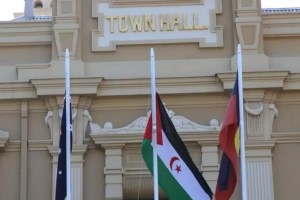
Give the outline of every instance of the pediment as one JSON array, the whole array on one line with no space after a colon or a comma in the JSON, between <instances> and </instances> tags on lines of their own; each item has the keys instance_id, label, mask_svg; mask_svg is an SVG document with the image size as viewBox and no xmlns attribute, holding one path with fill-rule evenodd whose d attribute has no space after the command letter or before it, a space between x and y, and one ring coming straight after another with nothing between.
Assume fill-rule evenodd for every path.
<instances>
[{"instance_id":1,"label":"pediment","mask_svg":"<svg viewBox=\"0 0 300 200\"><path fill-rule=\"evenodd\" d=\"M90 125L91 135L108 134L126 134L139 133L143 133L145 130L150 113L150 111L149 111L146 116L140 117L136 119L131 123L123 127L118 128L114 128L113 123L111 122L106 122L102 128L99 124L94 123L90 123ZM182 133L213 132L220 130L220 126L218 120L214 119L211 119L209 125L204 125L198 124L190 120L183 116L177 116L174 111L166 109L170 118L172 121L177 131L177 132Z\"/></svg>"}]
</instances>

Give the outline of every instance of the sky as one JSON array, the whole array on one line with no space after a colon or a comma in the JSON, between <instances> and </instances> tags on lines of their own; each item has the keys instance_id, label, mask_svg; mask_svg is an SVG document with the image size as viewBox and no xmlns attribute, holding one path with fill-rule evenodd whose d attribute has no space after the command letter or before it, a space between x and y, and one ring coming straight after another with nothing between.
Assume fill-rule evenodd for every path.
<instances>
[{"instance_id":1,"label":"sky","mask_svg":"<svg viewBox=\"0 0 300 200\"><path fill-rule=\"evenodd\" d=\"M23 12L24 10L24 0L10 0L4 1L6 0L0 0L0 21L3 21L10 20L14 18L13 13L16 12ZM262 0L262 7L265 8L275 8L294 7L300 7L300 1L298 0Z\"/></svg>"}]
</instances>

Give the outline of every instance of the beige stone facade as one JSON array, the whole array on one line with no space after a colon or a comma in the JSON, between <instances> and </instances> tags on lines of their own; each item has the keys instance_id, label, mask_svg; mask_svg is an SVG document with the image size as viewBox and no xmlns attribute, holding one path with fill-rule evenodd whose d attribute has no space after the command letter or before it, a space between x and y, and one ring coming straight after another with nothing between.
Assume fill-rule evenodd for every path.
<instances>
[{"instance_id":1,"label":"beige stone facade","mask_svg":"<svg viewBox=\"0 0 300 200\"><path fill-rule=\"evenodd\" d=\"M150 106L150 65L149 58L150 48L154 47L156 58L157 89L178 131L185 142L195 162L214 191L219 168L220 156L218 136L236 71L236 45L241 42L243 54L246 145L246 157L248 193L249 200L299 200L300 138L300 9L261 10L260 0L95 0L52 0L52 19L0 22L0 200L54 200L57 158L64 90L64 50L69 47L71 60L71 88L74 137L72 159L72 200L119 199L152 199L153 190L152 179L141 157L140 147ZM163 15L172 18L169 22L160 16L169 7L175 13L184 12L192 7L201 9L204 24L198 24L194 16L193 27L183 23L179 15ZM168 33L157 34L160 28L153 28L153 21L146 17L147 12L157 13L159 26ZM139 30L140 21L134 26L131 20L133 15L140 15L145 29ZM240 199L239 185L232 199ZM200 37L187 35L199 31ZM115 23L115 29L106 29Z\"/></svg>"}]
</instances>

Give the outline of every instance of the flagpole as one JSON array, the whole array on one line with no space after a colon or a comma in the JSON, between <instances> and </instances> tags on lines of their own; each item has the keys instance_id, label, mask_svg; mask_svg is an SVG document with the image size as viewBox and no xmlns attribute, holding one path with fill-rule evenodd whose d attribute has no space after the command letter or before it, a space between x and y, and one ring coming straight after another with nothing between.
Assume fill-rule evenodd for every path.
<instances>
[{"instance_id":1,"label":"flagpole","mask_svg":"<svg viewBox=\"0 0 300 200\"><path fill-rule=\"evenodd\" d=\"M244 112L243 93L243 86L242 67L242 59L241 46L242 45L238 44L237 53L237 62L238 80L239 100L239 115L240 121L239 119L240 135L240 156L241 176L242 196L242 200L247 200L247 177L246 170L245 151L245 140L244 121Z\"/></svg>"},{"instance_id":2,"label":"flagpole","mask_svg":"<svg viewBox=\"0 0 300 200\"><path fill-rule=\"evenodd\" d=\"M151 75L151 91L152 111L152 134L153 154L153 167L154 187L154 200L158 200L159 199L158 186L158 173L157 154L157 149L156 151L157 144L156 117L156 92L155 73L155 59L154 52L153 48L151 48L150 55Z\"/></svg>"},{"instance_id":3,"label":"flagpole","mask_svg":"<svg viewBox=\"0 0 300 200\"><path fill-rule=\"evenodd\" d=\"M65 83L66 93L65 97L66 101L66 176L67 182L66 180L67 186L67 195L66 199L69 200L71 200L71 175L71 161L70 163L71 158L70 149L71 149L70 138L70 67L69 54L69 50L67 47L65 55Z\"/></svg>"}]
</instances>

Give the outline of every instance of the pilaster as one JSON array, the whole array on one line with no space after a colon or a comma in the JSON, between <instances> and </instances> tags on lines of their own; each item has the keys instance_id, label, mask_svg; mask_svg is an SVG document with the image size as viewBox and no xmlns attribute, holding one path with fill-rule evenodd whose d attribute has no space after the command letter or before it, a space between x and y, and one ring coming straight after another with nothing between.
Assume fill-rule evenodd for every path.
<instances>
[{"instance_id":1,"label":"pilaster","mask_svg":"<svg viewBox=\"0 0 300 200\"><path fill-rule=\"evenodd\" d=\"M274 118L278 115L278 111L274 103L276 96L276 92L271 91L267 90L262 90L256 89L258 90L246 90L244 93L245 105L244 103L245 110L246 128L247 136L249 140L257 140L255 139L264 140L270 140L271 138L273 122Z\"/></svg>"},{"instance_id":2,"label":"pilaster","mask_svg":"<svg viewBox=\"0 0 300 200\"><path fill-rule=\"evenodd\" d=\"M210 187L212 191L215 191L219 170L219 161L218 156L219 158L218 151L219 153L218 144L216 141L213 143L201 143L202 163L201 168L202 174L205 179Z\"/></svg>"},{"instance_id":3,"label":"pilaster","mask_svg":"<svg viewBox=\"0 0 300 200\"><path fill-rule=\"evenodd\" d=\"M83 166L84 160L83 158L87 148L87 145L82 145L80 146L73 146L71 158L71 192L72 200L83 200ZM57 172L58 152L58 147L53 146L49 146L48 149L52 157L52 175L53 173L52 182L52 199L55 200L56 177Z\"/></svg>"},{"instance_id":4,"label":"pilaster","mask_svg":"<svg viewBox=\"0 0 300 200\"><path fill-rule=\"evenodd\" d=\"M274 117L278 116L278 112L275 106L274 102L276 98L276 92L269 90L255 89L245 91L244 96L245 102L244 106L245 110L245 119L247 140L246 141L246 163L247 175L248 197L250 199L266 199L273 200L274 198L273 180L272 151L275 145L275 140L271 140L272 129Z\"/></svg>"},{"instance_id":5,"label":"pilaster","mask_svg":"<svg viewBox=\"0 0 300 200\"><path fill-rule=\"evenodd\" d=\"M261 9L260 0L237 0L237 9L236 13L237 13L235 20L238 39L240 44L241 44L243 56L243 69L246 71L250 71L265 70L269 68L269 61L268 56L264 55L263 48L263 37L261 25L262 24L261 13ZM236 55L232 59L232 68L236 69L237 66L236 61Z\"/></svg>"},{"instance_id":6,"label":"pilaster","mask_svg":"<svg viewBox=\"0 0 300 200\"><path fill-rule=\"evenodd\" d=\"M77 13L76 12L76 0L57 0L56 7L57 14L54 18L54 25L53 27L54 31L54 35L58 59L63 61L65 52L64 54L66 48L69 48L70 52L70 58L75 60L78 38L79 26Z\"/></svg>"},{"instance_id":7,"label":"pilaster","mask_svg":"<svg viewBox=\"0 0 300 200\"><path fill-rule=\"evenodd\" d=\"M84 155L88 146L83 144L84 136L86 129L88 123L91 118L87 109L89 108L92 99L78 96L72 96L71 101L72 105L73 141L73 145L71 159L71 191L72 199L77 200L83 200L83 173ZM46 106L48 110L45 120L49 127L52 141L52 145L48 146L48 150L52 157L52 178L53 182L52 187L52 199L54 200L55 196L56 180L57 168L60 127L64 98L63 96L57 96L55 97L49 97L45 99Z\"/></svg>"},{"instance_id":8,"label":"pilaster","mask_svg":"<svg viewBox=\"0 0 300 200\"><path fill-rule=\"evenodd\" d=\"M248 199L264 199L273 200L274 198L273 180L272 157L272 150L275 145L275 141L257 141L251 142L246 143L247 150L246 154L247 160L246 159L247 177L248 195Z\"/></svg>"},{"instance_id":9,"label":"pilaster","mask_svg":"<svg viewBox=\"0 0 300 200\"><path fill-rule=\"evenodd\" d=\"M21 162L20 160L21 165L20 174L20 200L26 200L27 198L27 182L28 162L28 102L25 100L21 102L21 152Z\"/></svg>"},{"instance_id":10,"label":"pilaster","mask_svg":"<svg viewBox=\"0 0 300 200\"><path fill-rule=\"evenodd\" d=\"M105 166L104 170L105 178L105 199L108 200L112 200L123 199L123 186L122 188L123 180L123 174L122 153L122 148L126 145L124 144L103 144L101 145L105 150Z\"/></svg>"}]
</instances>

